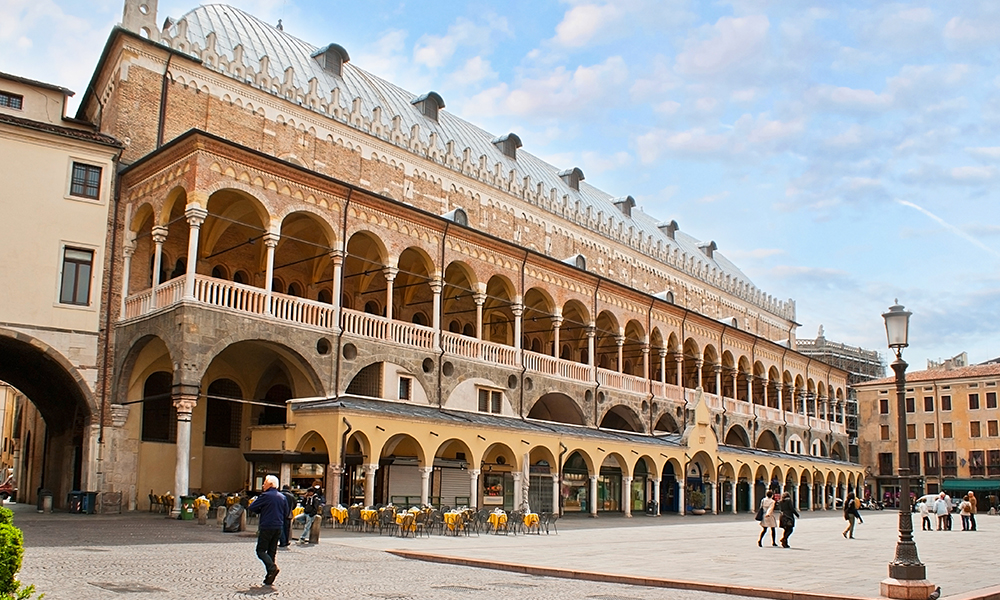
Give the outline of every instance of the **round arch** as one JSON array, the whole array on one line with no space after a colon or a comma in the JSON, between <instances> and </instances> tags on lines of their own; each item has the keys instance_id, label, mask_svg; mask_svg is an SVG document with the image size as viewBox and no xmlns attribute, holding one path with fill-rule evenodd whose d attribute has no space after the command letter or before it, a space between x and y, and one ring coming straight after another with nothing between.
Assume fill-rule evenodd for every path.
<instances>
[{"instance_id":1,"label":"round arch","mask_svg":"<svg viewBox=\"0 0 1000 600\"><path fill-rule=\"evenodd\" d=\"M586 418L575 401L565 394L558 392L552 392L539 397L532 405L526 417L533 419L578 425L586 425Z\"/></svg>"},{"instance_id":2,"label":"round arch","mask_svg":"<svg viewBox=\"0 0 1000 600\"><path fill-rule=\"evenodd\" d=\"M642 420L636 412L630 407L624 404L619 404L609 408L604 414L601 419L599 427L609 429L639 433L644 433L645 429L643 425Z\"/></svg>"}]
</instances>

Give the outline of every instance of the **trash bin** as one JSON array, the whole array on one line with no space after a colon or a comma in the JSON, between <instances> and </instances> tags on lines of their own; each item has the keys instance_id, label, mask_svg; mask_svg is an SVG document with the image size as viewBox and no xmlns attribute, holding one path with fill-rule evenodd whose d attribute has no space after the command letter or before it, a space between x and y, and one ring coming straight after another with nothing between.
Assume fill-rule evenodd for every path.
<instances>
[{"instance_id":1,"label":"trash bin","mask_svg":"<svg viewBox=\"0 0 1000 600\"><path fill-rule=\"evenodd\" d=\"M96 511L97 492L91 491L80 492L81 496L81 508L80 512L84 514L94 514Z\"/></svg>"},{"instance_id":2,"label":"trash bin","mask_svg":"<svg viewBox=\"0 0 1000 600\"><path fill-rule=\"evenodd\" d=\"M83 492L78 490L70 491L67 497L67 501L68 509L70 513L78 514L82 513L83 505Z\"/></svg>"},{"instance_id":3,"label":"trash bin","mask_svg":"<svg viewBox=\"0 0 1000 600\"><path fill-rule=\"evenodd\" d=\"M44 489L39 489L38 492L37 511L41 513L47 512L51 513L53 504L53 494L50 490Z\"/></svg>"},{"instance_id":4,"label":"trash bin","mask_svg":"<svg viewBox=\"0 0 1000 600\"><path fill-rule=\"evenodd\" d=\"M646 514L651 515L657 515L657 502L653 501L648 501L646 507Z\"/></svg>"},{"instance_id":5,"label":"trash bin","mask_svg":"<svg viewBox=\"0 0 1000 600\"><path fill-rule=\"evenodd\" d=\"M195 516L194 504L195 498L194 496L181 496L181 513L179 518L183 520L193 520Z\"/></svg>"}]
</instances>

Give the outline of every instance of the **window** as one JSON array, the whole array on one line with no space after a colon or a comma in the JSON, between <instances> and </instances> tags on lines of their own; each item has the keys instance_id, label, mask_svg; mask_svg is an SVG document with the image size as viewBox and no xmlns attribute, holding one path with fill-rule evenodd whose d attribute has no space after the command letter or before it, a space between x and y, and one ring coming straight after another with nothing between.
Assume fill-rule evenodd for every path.
<instances>
[{"instance_id":1,"label":"window","mask_svg":"<svg viewBox=\"0 0 1000 600\"><path fill-rule=\"evenodd\" d=\"M62 272L62 281L60 295L60 303L85 306L89 305L90 282L93 264L93 251L67 247L64 250Z\"/></svg>"},{"instance_id":2,"label":"window","mask_svg":"<svg viewBox=\"0 0 1000 600\"><path fill-rule=\"evenodd\" d=\"M971 410L980 409L979 397L979 393L973 394L968 394L969 404L969 409Z\"/></svg>"},{"instance_id":3,"label":"window","mask_svg":"<svg viewBox=\"0 0 1000 600\"><path fill-rule=\"evenodd\" d=\"M885 476L886 475L893 475L893 453L880 453L878 457L879 475Z\"/></svg>"},{"instance_id":4,"label":"window","mask_svg":"<svg viewBox=\"0 0 1000 600\"><path fill-rule=\"evenodd\" d=\"M398 399L403 400L410 400L412 391L412 379L408 377L399 377L398 395Z\"/></svg>"},{"instance_id":5,"label":"window","mask_svg":"<svg viewBox=\"0 0 1000 600\"><path fill-rule=\"evenodd\" d=\"M985 460L984 451L980 450L974 450L969 452L969 460L970 476L981 476L985 475Z\"/></svg>"},{"instance_id":6,"label":"window","mask_svg":"<svg viewBox=\"0 0 1000 600\"><path fill-rule=\"evenodd\" d=\"M979 421L970 421L970 437L976 438L981 437L981 426Z\"/></svg>"},{"instance_id":7,"label":"window","mask_svg":"<svg viewBox=\"0 0 1000 600\"><path fill-rule=\"evenodd\" d=\"M0 107L11 108L11 109L20 110L23 108L23 96L7 92L0 91Z\"/></svg>"},{"instance_id":8,"label":"window","mask_svg":"<svg viewBox=\"0 0 1000 600\"><path fill-rule=\"evenodd\" d=\"M938 460L938 456L936 452L924 452L924 469L925 475L938 475L939 471Z\"/></svg>"},{"instance_id":9,"label":"window","mask_svg":"<svg viewBox=\"0 0 1000 600\"><path fill-rule=\"evenodd\" d=\"M880 414L889 414L889 402L887 398L879 398L879 408Z\"/></svg>"},{"instance_id":10,"label":"window","mask_svg":"<svg viewBox=\"0 0 1000 600\"><path fill-rule=\"evenodd\" d=\"M916 476L920 476L920 465L921 467L920 452L912 452L908 454L908 458L910 475Z\"/></svg>"},{"instance_id":11,"label":"window","mask_svg":"<svg viewBox=\"0 0 1000 600\"><path fill-rule=\"evenodd\" d=\"M934 399L930 396L926 396L924 399L924 412L933 412L934 408Z\"/></svg>"},{"instance_id":12,"label":"window","mask_svg":"<svg viewBox=\"0 0 1000 600\"><path fill-rule=\"evenodd\" d=\"M942 475L947 476L957 476L957 453L952 451L941 452L942 471Z\"/></svg>"},{"instance_id":13,"label":"window","mask_svg":"<svg viewBox=\"0 0 1000 600\"><path fill-rule=\"evenodd\" d=\"M497 414L502 413L502 391L479 388L479 411Z\"/></svg>"},{"instance_id":14,"label":"window","mask_svg":"<svg viewBox=\"0 0 1000 600\"><path fill-rule=\"evenodd\" d=\"M988 463L987 464L987 471L990 476L1000 474L1000 450L989 450L987 454Z\"/></svg>"},{"instance_id":15,"label":"window","mask_svg":"<svg viewBox=\"0 0 1000 600\"><path fill-rule=\"evenodd\" d=\"M997 392L987 392L985 396L986 396L986 409L997 409Z\"/></svg>"},{"instance_id":16,"label":"window","mask_svg":"<svg viewBox=\"0 0 1000 600\"><path fill-rule=\"evenodd\" d=\"M987 422L988 436L993 437L997 437L1000 433L998 430L998 420L991 420Z\"/></svg>"},{"instance_id":17,"label":"window","mask_svg":"<svg viewBox=\"0 0 1000 600\"><path fill-rule=\"evenodd\" d=\"M905 399L905 405L907 413L911 413L915 412L915 399L911 397Z\"/></svg>"},{"instance_id":18,"label":"window","mask_svg":"<svg viewBox=\"0 0 1000 600\"><path fill-rule=\"evenodd\" d=\"M887 425L880 425L880 440L890 440L889 426Z\"/></svg>"},{"instance_id":19,"label":"window","mask_svg":"<svg viewBox=\"0 0 1000 600\"><path fill-rule=\"evenodd\" d=\"M941 411L951 411L951 395L945 395L941 397Z\"/></svg>"},{"instance_id":20,"label":"window","mask_svg":"<svg viewBox=\"0 0 1000 600\"><path fill-rule=\"evenodd\" d=\"M102 169L100 167L74 162L72 168L72 173L70 195L93 199L99 199L100 184Z\"/></svg>"},{"instance_id":21,"label":"window","mask_svg":"<svg viewBox=\"0 0 1000 600\"><path fill-rule=\"evenodd\" d=\"M176 410L173 404L171 395L173 378L171 373L160 371L150 375L145 382L143 388L141 438L142 442L158 442L173 443L176 438Z\"/></svg>"},{"instance_id":22,"label":"window","mask_svg":"<svg viewBox=\"0 0 1000 600\"><path fill-rule=\"evenodd\" d=\"M205 429L205 446L238 448L240 445L243 405L238 402L233 402L225 398L241 400L243 396L241 389L237 383L229 379L224 378L213 381L209 386L207 392L206 420Z\"/></svg>"},{"instance_id":23,"label":"window","mask_svg":"<svg viewBox=\"0 0 1000 600\"><path fill-rule=\"evenodd\" d=\"M916 439L917 435L916 434L916 424L907 424L907 429L906 431L907 435L907 439Z\"/></svg>"},{"instance_id":24,"label":"window","mask_svg":"<svg viewBox=\"0 0 1000 600\"><path fill-rule=\"evenodd\" d=\"M934 423L925 423L925 439L931 439L935 438L935 428Z\"/></svg>"},{"instance_id":25,"label":"window","mask_svg":"<svg viewBox=\"0 0 1000 600\"><path fill-rule=\"evenodd\" d=\"M941 428L941 438L953 438L952 431L952 425L949 421L949 423L942 423Z\"/></svg>"}]
</instances>

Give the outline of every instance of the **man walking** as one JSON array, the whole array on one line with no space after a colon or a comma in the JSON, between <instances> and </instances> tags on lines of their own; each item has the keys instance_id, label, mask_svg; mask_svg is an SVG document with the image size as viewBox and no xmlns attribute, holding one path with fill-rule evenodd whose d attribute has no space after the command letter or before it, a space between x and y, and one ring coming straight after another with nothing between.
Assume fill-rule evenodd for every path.
<instances>
[{"instance_id":1,"label":"man walking","mask_svg":"<svg viewBox=\"0 0 1000 600\"><path fill-rule=\"evenodd\" d=\"M278 491L279 481L275 475L267 475L263 484L263 493L256 497L247 509L251 512L259 514L259 518L256 553L266 568L266 575L263 581L264 586L271 586L280 570L275 562L277 548L285 518L288 512L287 500Z\"/></svg>"},{"instance_id":2,"label":"man walking","mask_svg":"<svg viewBox=\"0 0 1000 600\"><path fill-rule=\"evenodd\" d=\"M298 502L296 496L292 494L288 485L283 485L280 493L285 498L288 508L287 514L283 524L279 545L279 547L286 548L290 545L290 537L291 525L293 517L293 512Z\"/></svg>"},{"instance_id":3,"label":"man walking","mask_svg":"<svg viewBox=\"0 0 1000 600\"><path fill-rule=\"evenodd\" d=\"M969 518L970 522L970 531L976 531L977 529L976 520L975 516L977 512L977 501L973 491L969 491L968 494L969 510L970 514Z\"/></svg>"}]
</instances>

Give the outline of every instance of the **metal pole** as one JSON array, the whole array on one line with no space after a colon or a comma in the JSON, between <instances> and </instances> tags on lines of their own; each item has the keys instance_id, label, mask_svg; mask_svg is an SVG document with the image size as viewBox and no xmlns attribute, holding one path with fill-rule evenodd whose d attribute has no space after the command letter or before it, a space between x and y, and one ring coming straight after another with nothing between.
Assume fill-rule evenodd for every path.
<instances>
[{"instance_id":1,"label":"metal pole","mask_svg":"<svg viewBox=\"0 0 1000 600\"><path fill-rule=\"evenodd\" d=\"M895 375L897 402L900 497L899 512L899 539L896 546L895 558L889 565L889 577L901 580L923 580L927 577L925 565L920 562L912 533L913 529L910 499L909 464L905 396L905 372L908 365L901 359L901 351L897 349L896 358L891 365Z\"/></svg>"}]
</instances>

